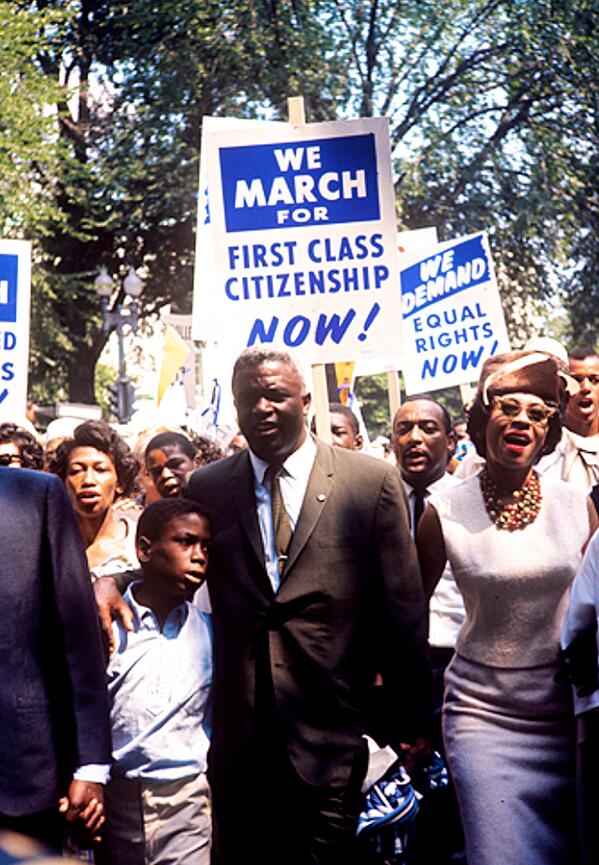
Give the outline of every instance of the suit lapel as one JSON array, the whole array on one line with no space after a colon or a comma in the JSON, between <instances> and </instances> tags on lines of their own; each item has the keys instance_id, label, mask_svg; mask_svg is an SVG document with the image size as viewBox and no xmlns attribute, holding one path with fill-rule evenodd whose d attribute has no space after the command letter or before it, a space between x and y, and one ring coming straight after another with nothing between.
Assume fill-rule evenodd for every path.
<instances>
[{"instance_id":1,"label":"suit lapel","mask_svg":"<svg viewBox=\"0 0 599 865\"><path fill-rule=\"evenodd\" d=\"M283 581L286 580L294 564L308 541L314 530L325 506L332 490L334 480L333 459L333 452L331 447L316 440L317 451L296 527L291 540Z\"/></svg>"},{"instance_id":2,"label":"suit lapel","mask_svg":"<svg viewBox=\"0 0 599 865\"><path fill-rule=\"evenodd\" d=\"M267 582L264 552L257 515L254 485L254 476L248 454L246 450L230 480L230 489L233 502L237 511L241 526L259 563L264 571Z\"/></svg>"}]
</instances>

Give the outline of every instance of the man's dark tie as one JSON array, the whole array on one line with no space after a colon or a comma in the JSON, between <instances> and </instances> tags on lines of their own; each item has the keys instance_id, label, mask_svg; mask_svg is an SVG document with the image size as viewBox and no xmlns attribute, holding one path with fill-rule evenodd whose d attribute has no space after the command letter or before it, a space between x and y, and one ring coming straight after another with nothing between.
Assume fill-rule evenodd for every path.
<instances>
[{"instance_id":1,"label":"man's dark tie","mask_svg":"<svg viewBox=\"0 0 599 865\"><path fill-rule=\"evenodd\" d=\"M271 504L273 521L275 548L278 560L278 568L279 578L282 577L287 556L287 551L291 540L292 530L288 514L285 508L280 485L280 478L282 471L282 467L269 467L266 474L270 478L271 486Z\"/></svg>"},{"instance_id":2,"label":"man's dark tie","mask_svg":"<svg viewBox=\"0 0 599 865\"><path fill-rule=\"evenodd\" d=\"M427 489L418 489L414 488L414 500L413 523L413 535L415 536L419 521L422 515L425 505L425 501L428 491Z\"/></svg>"}]
</instances>

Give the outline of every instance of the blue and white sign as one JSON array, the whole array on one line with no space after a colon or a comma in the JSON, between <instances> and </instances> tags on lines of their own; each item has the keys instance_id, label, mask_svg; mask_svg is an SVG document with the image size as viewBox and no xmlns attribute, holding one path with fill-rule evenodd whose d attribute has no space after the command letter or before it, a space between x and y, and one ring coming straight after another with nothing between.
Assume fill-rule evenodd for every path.
<instances>
[{"instance_id":1,"label":"blue and white sign","mask_svg":"<svg viewBox=\"0 0 599 865\"><path fill-rule=\"evenodd\" d=\"M486 233L479 233L439 247L428 256L400 272L405 347L404 374L406 390L409 395L477 381L483 363L488 357L509 350L509 342Z\"/></svg>"},{"instance_id":2,"label":"blue and white sign","mask_svg":"<svg viewBox=\"0 0 599 865\"><path fill-rule=\"evenodd\" d=\"M210 307L211 289L216 279L214 256L214 240L208 200L208 174L206 150L203 146L199 165L198 206L197 216L192 321L192 336L194 340L203 341L208 345L214 342L214 335L219 328L213 324L214 310ZM260 121L244 119L205 116L202 120L202 133L205 138L210 132L234 131L246 133L250 128L289 128L286 123L279 121Z\"/></svg>"},{"instance_id":3,"label":"blue and white sign","mask_svg":"<svg viewBox=\"0 0 599 865\"><path fill-rule=\"evenodd\" d=\"M31 244L25 241L0 240L0 420L11 420L18 422L24 418L26 405L29 339L31 257Z\"/></svg>"},{"instance_id":4,"label":"blue and white sign","mask_svg":"<svg viewBox=\"0 0 599 865\"><path fill-rule=\"evenodd\" d=\"M207 162L209 208L215 264L214 279L203 289L204 304L211 310L212 338L236 354L247 346L270 344L287 347L313 364L400 353L401 302L397 287L398 257L388 126L386 118L333 123L271 126L227 132L205 132L201 155Z\"/></svg>"},{"instance_id":5,"label":"blue and white sign","mask_svg":"<svg viewBox=\"0 0 599 865\"><path fill-rule=\"evenodd\" d=\"M376 157L374 133L362 135L342 136L329 139L303 141L300 147L295 141L274 144L220 148L220 161L226 228L228 232L285 227L292 229L298 225L311 226L324 222L336 224L378 220L380 216L379 194L376 179Z\"/></svg>"}]
</instances>

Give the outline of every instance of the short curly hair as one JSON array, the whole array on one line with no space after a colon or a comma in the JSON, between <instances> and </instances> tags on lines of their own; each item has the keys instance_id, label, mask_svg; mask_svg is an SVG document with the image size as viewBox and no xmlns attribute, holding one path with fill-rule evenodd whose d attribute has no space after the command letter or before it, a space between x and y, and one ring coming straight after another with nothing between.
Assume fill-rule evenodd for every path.
<instances>
[{"instance_id":1,"label":"short curly hair","mask_svg":"<svg viewBox=\"0 0 599 865\"><path fill-rule=\"evenodd\" d=\"M51 472L59 476L64 483L66 479L70 458L73 451L79 447L93 447L109 456L115 467L119 486L121 490L120 495L127 496L132 492L136 478L139 472L140 464L123 438L104 421L88 421L81 424L74 430L73 437L63 440L58 447L49 468Z\"/></svg>"},{"instance_id":2,"label":"short curly hair","mask_svg":"<svg viewBox=\"0 0 599 865\"><path fill-rule=\"evenodd\" d=\"M0 443L13 443L18 448L21 460L21 467L37 470L41 470L43 466L43 450L40 444L29 431L11 422L5 422L0 424Z\"/></svg>"},{"instance_id":3,"label":"short curly hair","mask_svg":"<svg viewBox=\"0 0 599 865\"><path fill-rule=\"evenodd\" d=\"M191 440L196 452L196 458L197 464L203 466L219 460L224 457L224 452L218 443L207 437L199 434L191 434Z\"/></svg>"}]
</instances>

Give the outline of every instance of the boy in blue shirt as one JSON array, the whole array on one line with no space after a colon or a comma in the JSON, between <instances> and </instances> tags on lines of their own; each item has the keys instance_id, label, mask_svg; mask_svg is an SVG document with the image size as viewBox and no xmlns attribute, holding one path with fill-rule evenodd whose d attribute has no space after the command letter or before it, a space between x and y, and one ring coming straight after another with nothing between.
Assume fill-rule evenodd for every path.
<instances>
[{"instance_id":1,"label":"boy in blue shirt","mask_svg":"<svg viewBox=\"0 0 599 865\"><path fill-rule=\"evenodd\" d=\"M142 514L137 526L136 547L144 579L129 585L125 597L134 612L133 631L127 631L119 620L113 624L116 647L107 668L113 747L112 779L106 790L106 819L104 839L95 856L98 865L208 865L210 857L211 818L209 787L205 777L209 732L209 707L212 672L212 635L209 615L198 610L190 601L204 580L208 565L211 530L209 515L196 503L176 497L151 504Z\"/></svg>"}]
</instances>

